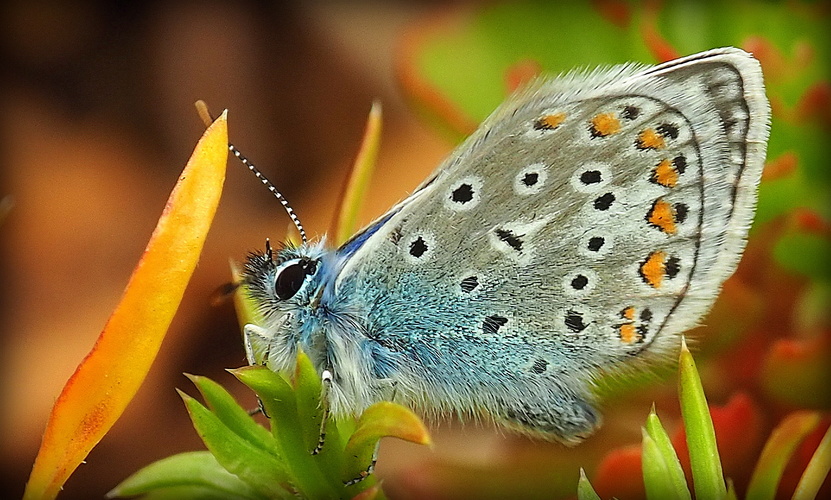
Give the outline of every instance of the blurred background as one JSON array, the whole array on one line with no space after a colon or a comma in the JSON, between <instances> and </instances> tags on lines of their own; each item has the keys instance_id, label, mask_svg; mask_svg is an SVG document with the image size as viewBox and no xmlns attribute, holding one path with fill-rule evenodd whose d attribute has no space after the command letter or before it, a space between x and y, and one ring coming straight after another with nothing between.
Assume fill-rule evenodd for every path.
<instances>
[{"instance_id":1,"label":"blurred background","mask_svg":"<svg viewBox=\"0 0 831 500\"><path fill-rule=\"evenodd\" d=\"M0 492L21 495L50 410L64 383L94 342L124 288L178 176L204 128L192 105L203 98L215 114L229 108L229 137L283 192L313 236L326 232L373 99L383 102L384 129L378 166L361 217L367 223L411 191L517 84L541 70L553 71L633 60L651 63L727 44L752 50L762 61L775 114L758 216L745 259L697 337L701 370L715 416L726 471L742 488L771 428L790 410L831 408L831 335L828 318L830 233L828 132L831 127L827 2L734 2L722 7L673 2L630 3L617 1L547 3L449 2L196 2L12 1L0 6L1 108L0 255ZM99 498L137 468L177 452L204 449L174 388L196 393L182 372L211 376L253 409L256 398L224 370L246 364L232 303L211 305L211 294L230 278L227 262L284 235L289 222L279 205L242 166L230 162L223 198L193 280L147 380L118 423L68 481L61 498ZM585 467L602 497L638 498L640 428L654 400L668 428L679 432L672 371L607 395L604 429L575 450L453 422L434 422L434 449L385 440L377 470L389 495L400 498L492 496L563 498L573 495L579 466ZM827 419L800 451L805 462L828 424Z\"/></svg>"}]
</instances>

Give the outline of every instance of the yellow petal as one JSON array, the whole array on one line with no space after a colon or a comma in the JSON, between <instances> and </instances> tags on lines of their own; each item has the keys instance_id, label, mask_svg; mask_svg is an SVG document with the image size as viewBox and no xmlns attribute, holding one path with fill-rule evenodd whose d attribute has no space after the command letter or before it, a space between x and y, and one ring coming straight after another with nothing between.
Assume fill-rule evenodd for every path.
<instances>
[{"instance_id":1,"label":"yellow petal","mask_svg":"<svg viewBox=\"0 0 831 500\"><path fill-rule=\"evenodd\" d=\"M176 311L197 261L218 204L224 179L228 143L225 113L205 132L172 192L145 251L137 265L120 301L90 352L69 379L53 408L24 495L25 499L54 498L66 480L117 420L144 380Z\"/></svg>"}]
</instances>

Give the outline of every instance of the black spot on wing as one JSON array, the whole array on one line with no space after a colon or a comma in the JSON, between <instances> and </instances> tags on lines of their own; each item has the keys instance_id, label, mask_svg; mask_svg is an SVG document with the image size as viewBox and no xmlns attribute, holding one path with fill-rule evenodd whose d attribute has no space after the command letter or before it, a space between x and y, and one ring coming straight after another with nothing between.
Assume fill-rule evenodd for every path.
<instances>
[{"instance_id":1,"label":"black spot on wing","mask_svg":"<svg viewBox=\"0 0 831 500\"><path fill-rule=\"evenodd\" d=\"M470 202L473 198L474 194L473 188L470 184L464 183L452 191L451 196L451 200L456 203L463 204Z\"/></svg>"},{"instance_id":2,"label":"black spot on wing","mask_svg":"<svg viewBox=\"0 0 831 500\"><path fill-rule=\"evenodd\" d=\"M470 276L463 279L460 284L460 287L463 292L468 293L472 292L479 284L478 277L476 276Z\"/></svg>"},{"instance_id":3,"label":"black spot on wing","mask_svg":"<svg viewBox=\"0 0 831 500\"><path fill-rule=\"evenodd\" d=\"M573 332L578 333L585 329L587 325L584 322L582 314L573 310L569 310L566 314L565 319L565 325Z\"/></svg>"},{"instance_id":4,"label":"black spot on wing","mask_svg":"<svg viewBox=\"0 0 831 500\"><path fill-rule=\"evenodd\" d=\"M413 257L420 258L428 251L428 247L426 243L423 238L419 236L418 238L410 243L410 247L409 252Z\"/></svg>"},{"instance_id":5,"label":"black spot on wing","mask_svg":"<svg viewBox=\"0 0 831 500\"><path fill-rule=\"evenodd\" d=\"M485 318L482 325L482 330L484 334L489 335L493 335L497 333L499 329L507 323L508 319L504 317L496 315L492 315Z\"/></svg>"},{"instance_id":6,"label":"black spot on wing","mask_svg":"<svg viewBox=\"0 0 831 500\"><path fill-rule=\"evenodd\" d=\"M518 252L522 252L523 242L520 235L515 235L512 231L498 228L495 231L496 236L502 241Z\"/></svg>"},{"instance_id":7,"label":"black spot on wing","mask_svg":"<svg viewBox=\"0 0 831 500\"><path fill-rule=\"evenodd\" d=\"M605 239L602 237L596 236L590 238L587 247L589 251L595 252L599 251L605 243Z\"/></svg>"},{"instance_id":8,"label":"black spot on wing","mask_svg":"<svg viewBox=\"0 0 831 500\"><path fill-rule=\"evenodd\" d=\"M545 372L548 366L548 361L540 358L535 361L531 368L532 373L541 374Z\"/></svg>"}]
</instances>

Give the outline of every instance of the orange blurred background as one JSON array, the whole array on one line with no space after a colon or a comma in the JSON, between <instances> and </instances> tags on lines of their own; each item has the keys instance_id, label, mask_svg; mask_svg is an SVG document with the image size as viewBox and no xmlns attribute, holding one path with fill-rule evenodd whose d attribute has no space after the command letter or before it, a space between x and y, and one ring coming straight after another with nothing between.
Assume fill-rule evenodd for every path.
<instances>
[{"instance_id":1,"label":"orange blurred background","mask_svg":"<svg viewBox=\"0 0 831 500\"><path fill-rule=\"evenodd\" d=\"M69 376L93 344L128 280L176 179L203 130L192 103L204 98L215 114L228 107L230 139L268 175L291 202L312 236L326 232L342 181L357 149L373 98L383 102L384 130L377 172L361 220L367 223L413 189L453 146L410 115L394 82L393 59L400 30L432 7L401 2L237 2L28 2L20 0L2 3L2 71L2 197L9 195L14 205L0 227L3 294L0 342L0 491L19 498L29 474L51 406ZM204 449L174 388L196 393L182 372L206 375L227 386L243 403L256 407L254 396L223 369L246 364L231 302L212 307L210 294L229 279L228 258L243 260L248 250L262 247L265 237L281 240L290 222L279 205L242 166L231 161L222 202L194 278L147 380L118 423L68 481L61 498L98 498L138 468L180 451Z\"/></svg>"},{"instance_id":2,"label":"orange blurred background","mask_svg":"<svg viewBox=\"0 0 831 500\"><path fill-rule=\"evenodd\" d=\"M0 240L0 291L0 493L19 499L36 454L49 412L68 377L92 346L127 283L176 180L204 128L192 104L205 99L214 114L229 108L229 137L286 195L313 239L327 231L344 178L358 148L373 98L383 103L384 127L378 164L360 220L366 224L415 188L454 146L405 106L395 73L401 62L402 35L450 6L478 2L135 2L14 0L0 3L0 54L3 66L0 96ZM215 291L230 280L228 259L243 260L249 250L262 248L266 237L280 241L291 223L281 207L250 173L231 158L223 198L192 282L147 380L120 420L68 481L60 498L99 498L137 469L178 452L204 449L174 388L197 394L182 372L208 376L228 388L245 407L257 407L253 394L224 370L246 364L232 303L210 304ZM640 491L640 428L654 400L669 432L681 430L673 379L645 390L637 389L604 401L605 426L581 446L568 449L475 425L433 424L434 449L384 439L377 470L391 498L416 498L440 492L445 499L455 495L443 485L459 484L495 497L517 497L516 484L547 498L575 490L578 466L585 466L594 481L599 460ZM771 344L800 334L795 305L809 279L782 269L770 256L783 224L757 227L738 271L695 338L714 337L696 346L708 399L741 440L720 439L726 471L744 485L769 431L795 403L767 397L761 375ZM626 483L607 484L607 491L628 491ZM775 113L774 126L793 125ZM783 61L780 74L796 70ZM828 355L825 343L814 360ZM703 361L718 353L722 363ZM827 340L827 323L818 337ZM617 3L594 1L593 7Z\"/></svg>"}]
</instances>

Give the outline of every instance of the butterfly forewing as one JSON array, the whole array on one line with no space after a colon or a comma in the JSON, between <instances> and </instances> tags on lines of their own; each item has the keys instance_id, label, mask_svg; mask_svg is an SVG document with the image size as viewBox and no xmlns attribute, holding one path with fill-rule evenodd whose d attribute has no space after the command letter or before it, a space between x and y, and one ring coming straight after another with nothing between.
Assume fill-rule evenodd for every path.
<instances>
[{"instance_id":1,"label":"butterfly forewing","mask_svg":"<svg viewBox=\"0 0 831 500\"><path fill-rule=\"evenodd\" d=\"M743 247L763 161L769 113L757 61L737 49L720 49L656 67L621 66L604 72L576 73L535 83L509 100L437 170L430 182L396 210L347 262L338 279L338 291L360 297L369 335L393 351L397 372L408 373L403 390L424 391L444 405L493 404L507 408L500 415L532 427L539 411L564 412L554 407L584 397L589 382L598 369L609 369L651 349L663 351L677 342L677 334L695 325L733 269ZM530 389L547 402L530 405L524 422L514 412ZM556 431L579 433L579 429L565 427Z\"/></svg>"}]
</instances>

